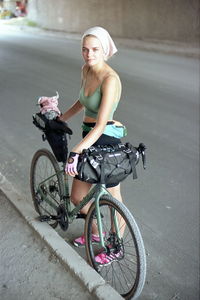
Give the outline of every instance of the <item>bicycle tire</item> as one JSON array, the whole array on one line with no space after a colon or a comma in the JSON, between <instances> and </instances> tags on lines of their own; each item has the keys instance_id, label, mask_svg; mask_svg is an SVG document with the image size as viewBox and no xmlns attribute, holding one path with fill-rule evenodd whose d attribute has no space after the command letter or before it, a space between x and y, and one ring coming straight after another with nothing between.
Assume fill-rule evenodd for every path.
<instances>
[{"instance_id":1,"label":"bicycle tire","mask_svg":"<svg viewBox=\"0 0 200 300\"><path fill-rule=\"evenodd\" d=\"M31 163L30 174L30 185L33 203L36 211L38 212L40 216L53 216L57 215L57 209L60 204L60 200L63 194L63 190L64 188L59 166L54 156L49 150L45 149L39 149L34 155ZM43 198L39 192L39 184L44 181L43 185L40 185L40 188L42 188L44 194L48 195L48 202ZM58 220L49 220L48 223L54 228L56 228L58 224ZM52 179L47 180L50 176Z\"/></svg>"},{"instance_id":2,"label":"bicycle tire","mask_svg":"<svg viewBox=\"0 0 200 300\"><path fill-rule=\"evenodd\" d=\"M95 201L91 206L88 212L85 224L86 250L86 253L89 263L104 279L108 283L123 297L126 299L136 299L141 293L145 282L146 274L146 256L143 241L137 224L132 215L125 205L109 195L106 195L100 198L99 204L102 221L103 231L105 235L104 238L105 244L110 243L109 231L110 231L109 223L107 225L106 222L111 222L110 219L110 208L114 209L118 214L118 221L122 224L124 220L126 225L123 237L123 257L106 266L99 266L95 260L95 256L103 250L100 245L98 246L93 244L91 236L92 232L92 228L96 213L95 208ZM120 215L122 219L119 216Z\"/></svg>"}]
</instances>

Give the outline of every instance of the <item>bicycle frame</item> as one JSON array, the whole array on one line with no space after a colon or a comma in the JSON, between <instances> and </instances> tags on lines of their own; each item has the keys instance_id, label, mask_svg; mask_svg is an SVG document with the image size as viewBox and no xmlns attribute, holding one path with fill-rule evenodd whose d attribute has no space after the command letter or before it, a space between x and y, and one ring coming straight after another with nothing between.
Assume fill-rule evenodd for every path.
<instances>
[{"instance_id":1,"label":"bicycle frame","mask_svg":"<svg viewBox=\"0 0 200 300\"><path fill-rule=\"evenodd\" d=\"M72 204L71 204L69 192L68 176L62 169L60 172L61 176L62 174L63 182L63 195L61 195L61 200L63 200L64 204L67 214L69 223L72 223L74 219L76 219L77 216L81 209L86 205L94 198L95 204L96 216L98 229L99 233L100 241L102 247L105 248L105 245L103 235L102 223L99 205L99 201L102 196L105 195L110 195L104 184L95 184L89 192L76 207L72 208ZM43 199L51 206L52 206L56 211L57 207L53 202L49 200L48 196L49 196L54 200L55 200L49 192L45 190L46 194L44 194L43 189L43 185L47 182L52 178L58 174L53 174L40 183L38 187L38 190ZM119 232L117 216L111 211L111 217L113 220L113 222L117 236L120 238L120 232Z\"/></svg>"},{"instance_id":2,"label":"bicycle frame","mask_svg":"<svg viewBox=\"0 0 200 300\"><path fill-rule=\"evenodd\" d=\"M102 196L105 195L109 194L110 193L106 190L105 185L100 184L96 184L83 199L80 203L80 204L75 207L69 214L69 218L70 217L74 218L83 207L93 198L95 199L95 207L96 213L97 223L99 234L101 246L105 248L104 240L103 236L102 223L99 206L99 201Z\"/></svg>"}]
</instances>

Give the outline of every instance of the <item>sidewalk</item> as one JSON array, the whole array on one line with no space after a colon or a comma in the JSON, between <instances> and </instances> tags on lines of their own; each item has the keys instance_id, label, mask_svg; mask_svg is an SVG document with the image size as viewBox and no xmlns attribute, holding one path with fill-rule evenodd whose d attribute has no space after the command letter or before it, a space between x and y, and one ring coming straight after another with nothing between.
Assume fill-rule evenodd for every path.
<instances>
[{"instance_id":1,"label":"sidewalk","mask_svg":"<svg viewBox=\"0 0 200 300\"><path fill-rule=\"evenodd\" d=\"M35 211L19 194L6 179L0 172L0 201L1 205L0 218L1 231L0 238L1 241L0 246L1 267L0 274L0 300L33 300L37 299L42 300L54 300L58 299L73 300L79 299L84 300L119 300L123 298L96 273L77 252L72 249L48 224L39 222Z\"/></svg>"}]
</instances>

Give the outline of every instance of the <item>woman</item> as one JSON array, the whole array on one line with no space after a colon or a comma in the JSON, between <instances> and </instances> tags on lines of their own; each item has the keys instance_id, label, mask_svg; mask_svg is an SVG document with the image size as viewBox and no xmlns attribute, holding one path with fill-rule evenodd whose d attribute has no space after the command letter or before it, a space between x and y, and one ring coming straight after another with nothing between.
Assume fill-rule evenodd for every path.
<instances>
[{"instance_id":1,"label":"woman","mask_svg":"<svg viewBox=\"0 0 200 300\"><path fill-rule=\"evenodd\" d=\"M107 31L101 27L94 27L89 29L83 34L82 41L82 55L85 62L82 68L82 77L81 88L79 98L60 118L62 121L66 121L76 114L80 112L84 109L83 130L83 139L72 149L65 170L68 174L74 177L72 186L71 197L72 202L76 205L87 195L91 187L91 184L76 179L78 157L82 150L94 145L118 144L123 134L116 129L115 124L119 125L119 122L113 121L113 115L118 105L121 94L121 83L118 74L106 63L107 59L117 52L114 42ZM107 186L108 191L118 200L122 201L120 190L120 184L116 183L111 186ZM85 246L85 239L83 234L82 236L74 240L74 246ZM99 240L97 228L94 227L93 232L93 242L99 242ZM89 204L82 209L81 213L87 214L90 204ZM102 260L102 256L96 259L101 263L106 263L106 257Z\"/></svg>"}]
</instances>

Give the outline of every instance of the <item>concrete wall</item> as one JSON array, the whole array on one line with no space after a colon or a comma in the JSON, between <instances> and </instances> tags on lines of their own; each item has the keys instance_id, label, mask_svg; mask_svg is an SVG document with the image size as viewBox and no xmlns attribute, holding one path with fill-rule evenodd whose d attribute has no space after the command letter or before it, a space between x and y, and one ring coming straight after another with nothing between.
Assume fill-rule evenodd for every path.
<instances>
[{"instance_id":1,"label":"concrete wall","mask_svg":"<svg viewBox=\"0 0 200 300\"><path fill-rule=\"evenodd\" d=\"M3 5L4 9L6 9L14 13L16 10L16 1L14 0L5 0L3 1Z\"/></svg>"},{"instance_id":2,"label":"concrete wall","mask_svg":"<svg viewBox=\"0 0 200 300\"><path fill-rule=\"evenodd\" d=\"M199 36L199 0L55 0L29 0L28 17L38 23L43 27L50 29L79 33L92 26L99 25L105 27L114 37L122 37L134 39L151 39L168 40L186 42L194 42L198 40Z\"/></svg>"}]
</instances>

